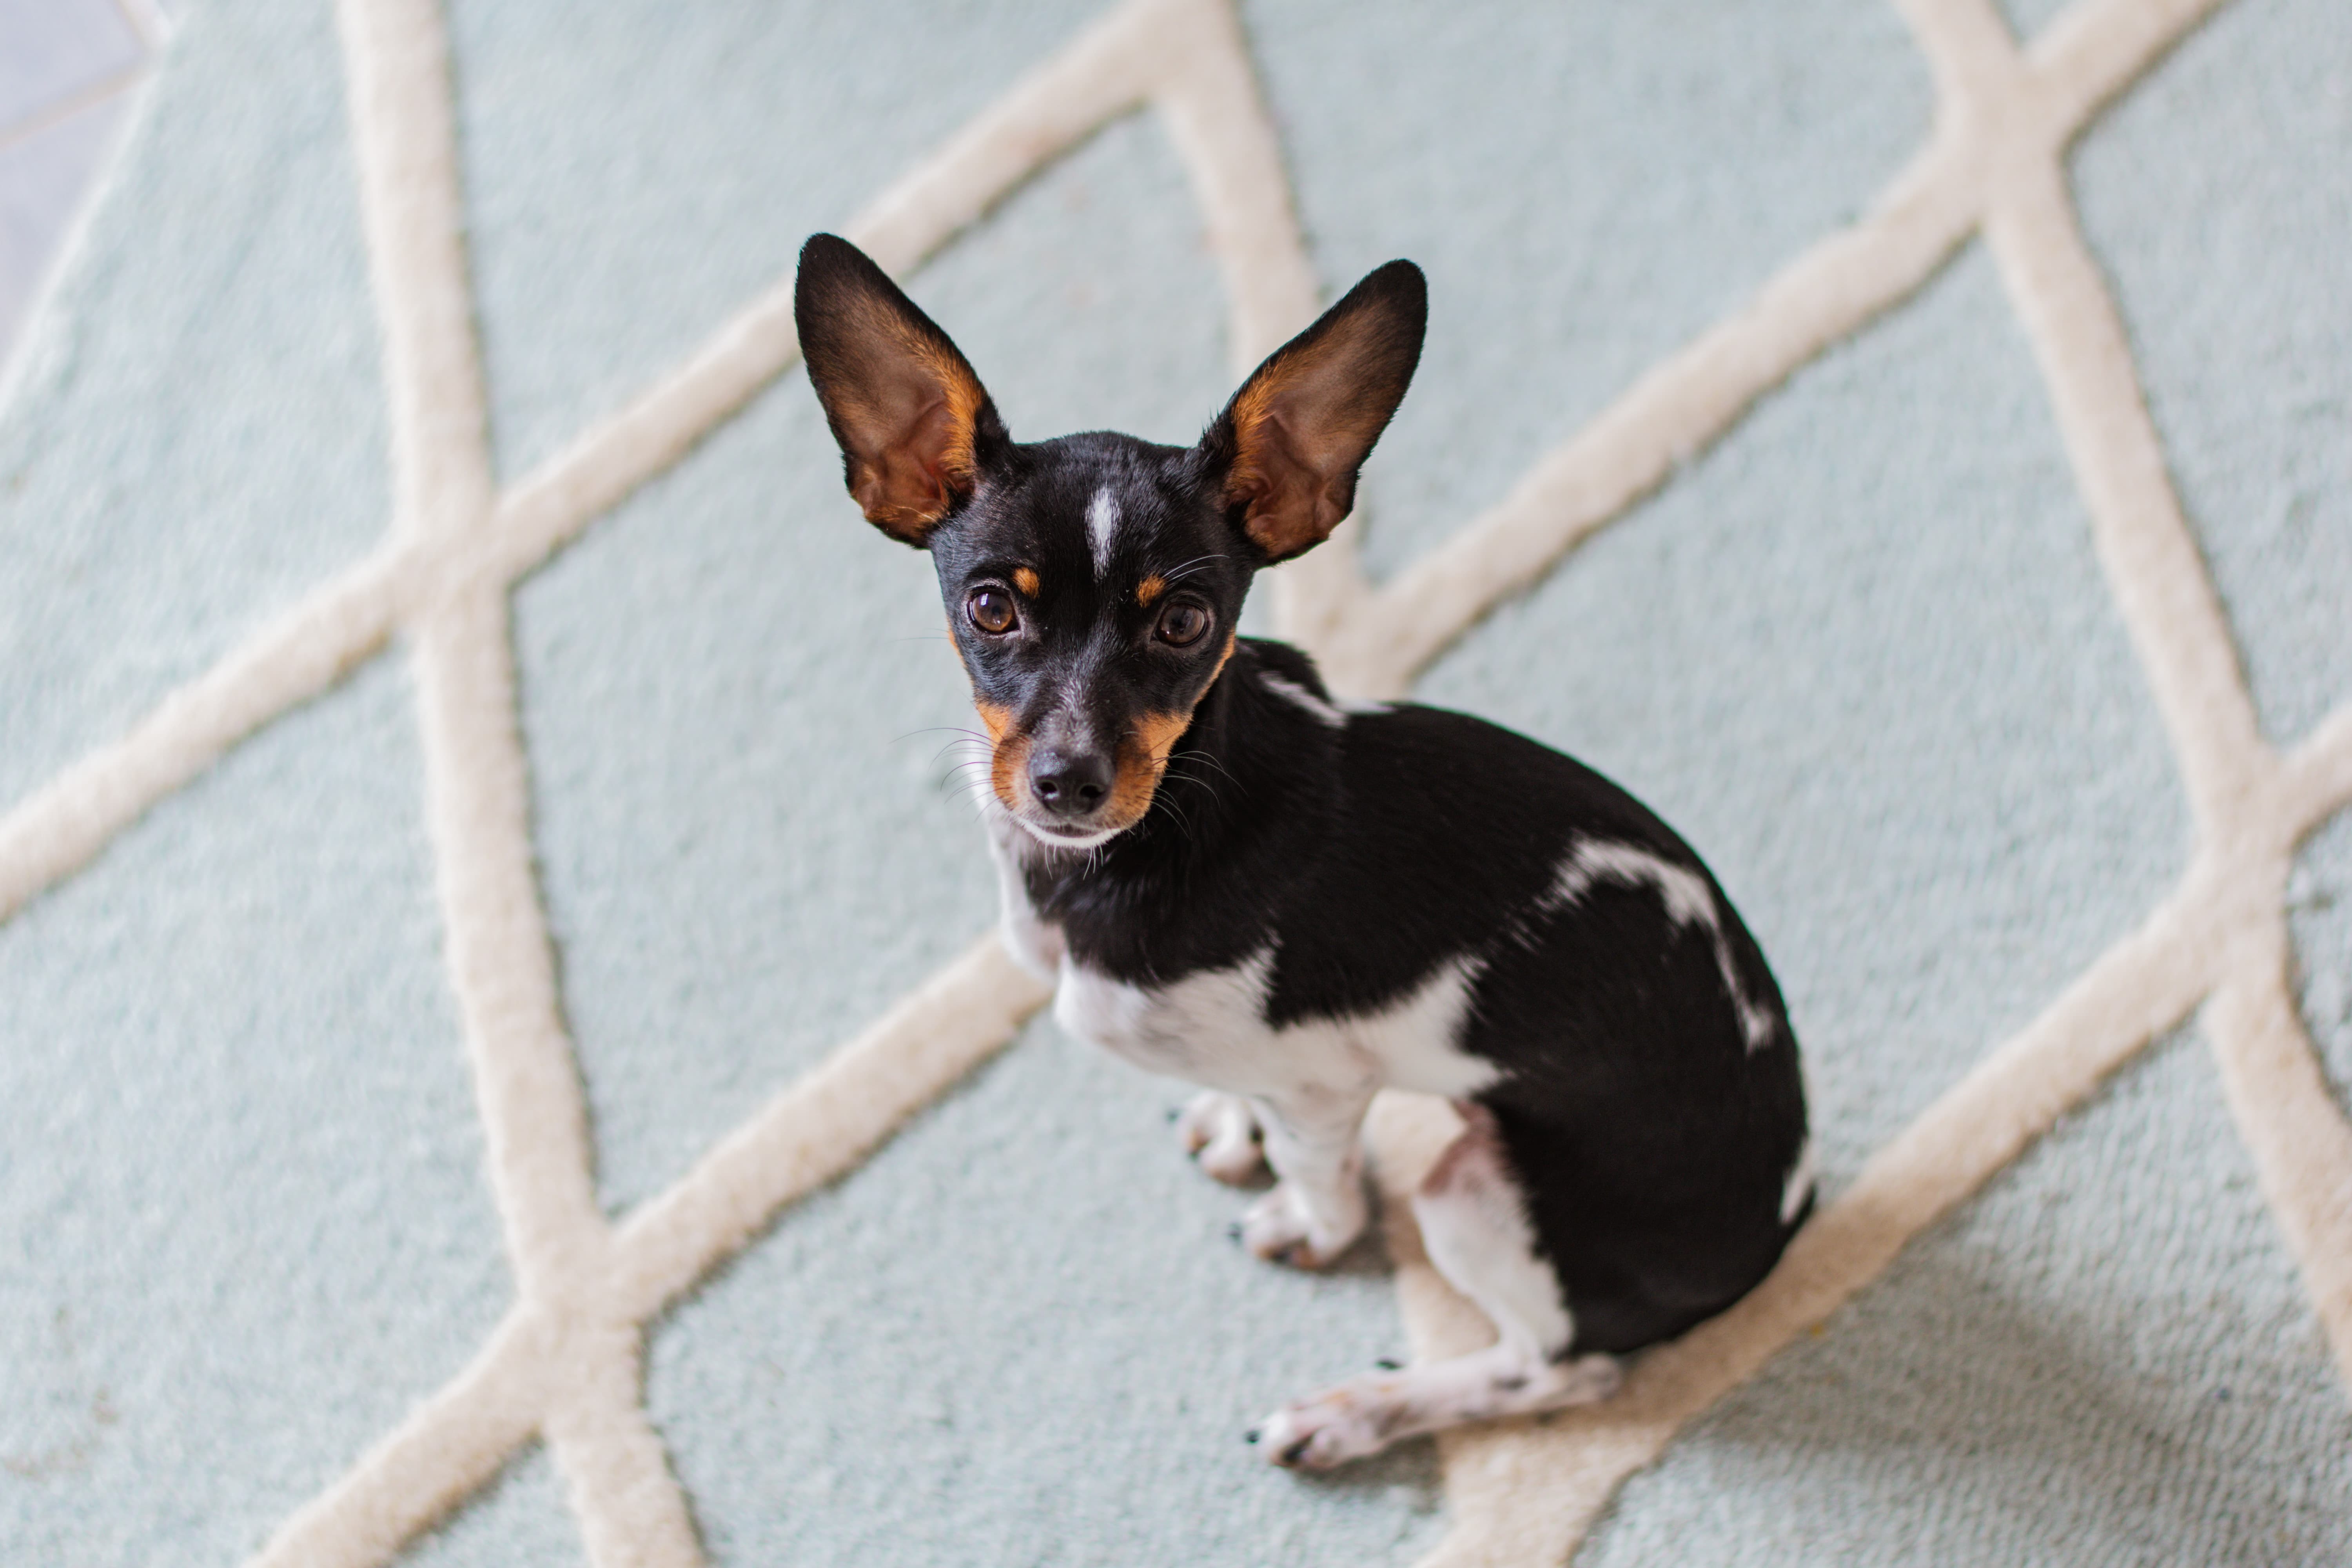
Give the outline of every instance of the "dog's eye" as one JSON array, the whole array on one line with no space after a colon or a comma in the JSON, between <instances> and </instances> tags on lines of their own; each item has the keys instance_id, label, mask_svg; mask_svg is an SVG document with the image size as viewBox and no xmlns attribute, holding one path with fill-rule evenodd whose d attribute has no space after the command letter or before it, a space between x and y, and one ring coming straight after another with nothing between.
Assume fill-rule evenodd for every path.
<instances>
[{"instance_id":1,"label":"dog's eye","mask_svg":"<svg viewBox=\"0 0 2352 1568\"><path fill-rule=\"evenodd\" d=\"M984 634L1000 636L1013 630L1018 624L1018 616L1013 597L1000 587L982 587L971 593L967 601L967 616L973 626Z\"/></svg>"},{"instance_id":2,"label":"dog's eye","mask_svg":"<svg viewBox=\"0 0 2352 1568\"><path fill-rule=\"evenodd\" d=\"M1210 614L1199 605L1185 601L1170 605L1162 613L1156 626L1156 635L1163 643L1175 647L1184 647L1197 643L1207 631L1211 623Z\"/></svg>"}]
</instances>

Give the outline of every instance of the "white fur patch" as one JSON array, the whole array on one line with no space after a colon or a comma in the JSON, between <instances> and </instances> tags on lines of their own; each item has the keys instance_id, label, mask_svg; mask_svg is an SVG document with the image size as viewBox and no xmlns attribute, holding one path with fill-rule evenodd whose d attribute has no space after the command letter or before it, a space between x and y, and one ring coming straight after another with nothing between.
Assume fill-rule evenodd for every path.
<instances>
[{"instance_id":1,"label":"white fur patch","mask_svg":"<svg viewBox=\"0 0 2352 1568\"><path fill-rule=\"evenodd\" d=\"M1175 1124L1181 1144L1205 1172L1217 1180L1234 1186L1246 1184L1265 1170L1266 1163L1256 1114L1247 1099L1221 1090L1204 1089L1184 1106Z\"/></svg>"},{"instance_id":2,"label":"white fur patch","mask_svg":"<svg viewBox=\"0 0 2352 1568\"><path fill-rule=\"evenodd\" d=\"M1798 1156L1785 1180L1783 1195L1780 1209L1780 1218L1783 1226L1791 1223L1813 1192L1816 1181L1815 1149L1809 1136L1801 1146Z\"/></svg>"},{"instance_id":3,"label":"white fur patch","mask_svg":"<svg viewBox=\"0 0 2352 1568\"><path fill-rule=\"evenodd\" d=\"M1054 1014L1066 1030L1150 1071L1246 1095L1283 1101L1358 1093L1383 1085L1457 1099L1474 1094L1500 1077L1494 1064L1460 1050L1458 1042L1477 967L1469 960L1450 962L1412 993L1379 1012L1269 1026L1263 1017L1274 956L1268 948L1231 968L1197 973L1166 986L1147 988L1118 981L1065 959Z\"/></svg>"},{"instance_id":4,"label":"white fur patch","mask_svg":"<svg viewBox=\"0 0 2352 1568\"><path fill-rule=\"evenodd\" d=\"M1082 851L1097 847L1114 837L1123 829L1105 829L1089 832L1074 833L1041 826L1018 817L1011 819L1039 844L1056 850Z\"/></svg>"},{"instance_id":5,"label":"white fur patch","mask_svg":"<svg viewBox=\"0 0 2352 1568\"><path fill-rule=\"evenodd\" d=\"M1097 491L1087 506L1087 520L1096 576L1098 581L1108 575L1114 538L1120 520L1118 505L1109 488L1106 486Z\"/></svg>"},{"instance_id":6,"label":"white fur patch","mask_svg":"<svg viewBox=\"0 0 2352 1568\"><path fill-rule=\"evenodd\" d=\"M1339 709L1305 687L1286 678L1268 672L1261 672L1259 679L1265 688L1304 710L1328 727L1335 729L1343 728L1347 721L1346 716Z\"/></svg>"},{"instance_id":7,"label":"white fur patch","mask_svg":"<svg viewBox=\"0 0 2352 1568\"><path fill-rule=\"evenodd\" d=\"M1496 1326L1501 1344L1511 1348L1522 1363L1537 1366L1562 1354L1573 1341L1574 1322L1555 1269L1537 1255L1537 1237L1517 1180L1508 1168L1493 1114L1475 1103L1462 1106L1466 1129L1438 1160L1412 1200L1430 1260L1456 1289L1470 1297Z\"/></svg>"},{"instance_id":8,"label":"white fur patch","mask_svg":"<svg viewBox=\"0 0 2352 1568\"><path fill-rule=\"evenodd\" d=\"M1022 853L1021 825L992 799L984 815L1000 888L1000 941L1019 964L1042 980L1053 980L1064 957L1065 942L1059 928L1041 921L1029 899L1021 867Z\"/></svg>"},{"instance_id":9,"label":"white fur patch","mask_svg":"<svg viewBox=\"0 0 2352 1568\"><path fill-rule=\"evenodd\" d=\"M1589 839L1579 841L1560 865L1552 888L1543 901L1548 908L1560 908L1575 902L1595 883L1605 880L1636 885L1647 882L1658 890L1669 918L1679 925L1704 925L1711 939L1722 983L1736 1009L1748 1050L1759 1048L1771 1037L1775 1022L1769 1010L1754 1003L1748 995L1738 975L1710 886L1696 870L1667 861L1640 846Z\"/></svg>"},{"instance_id":10,"label":"white fur patch","mask_svg":"<svg viewBox=\"0 0 2352 1568\"><path fill-rule=\"evenodd\" d=\"M1246 1097L1278 1184L1252 1205L1241 1223L1241 1240L1255 1255L1312 1268L1331 1263L1345 1252L1370 1218L1361 1182L1360 1124L1376 1092L1385 1085L1450 1096L1467 1096L1496 1079L1495 1066L1461 1051L1457 1043L1467 1011L1471 965L1450 963L1397 1003L1375 1012L1272 1026L1264 1018L1274 957L1269 947L1232 967L1195 973L1161 987L1120 983L1064 957L1054 1013L1064 1029L1148 1070Z\"/></svg>"}]
</instances>

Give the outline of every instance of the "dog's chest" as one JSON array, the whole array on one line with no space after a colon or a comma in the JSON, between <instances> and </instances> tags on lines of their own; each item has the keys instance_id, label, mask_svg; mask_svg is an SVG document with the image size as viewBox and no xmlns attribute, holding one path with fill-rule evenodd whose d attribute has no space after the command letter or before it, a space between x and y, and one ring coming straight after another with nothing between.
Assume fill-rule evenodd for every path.
<instances>
[{"instance_id":1,"label":"dog's chest","mask_svg":"<svg viewBox=\"0 0 2352 1568\"><path fill-rule=\"evenodd\" d=\"M1009 951L1025 968L1056 981L1055 1016L1064 1030L1151 1072L1237 1093L1277 1098L1304 1089L1389 1086L1455 1098L1475 1093L1500 1076L1492 1062L1462 1050L1460 1043L1482 964L1466 957L1446 963L1390 1005L1364 1012L1271 1024L1266 1017L1276 950L1272 941L1238 963L1148 985L1120 979L1073 958L1060 926L1042 916L1030 900L1021 872L1018 831L1001 818L991 825L1002 894L1002 936Z\"/></svg>"},{"instance_id":2,"label":"dog's chest","mask_svg":"<svg viewBox=\"0 0 2352 1568\"><path fill-rule=\"evenodd\" d=\"M1265 1016L1273 955L1264 949L1239 964L1150 986L1120 981L1065 956L1061 963L1054 1014L1065 1030L1151 1072L1241 1094L1281 1098L1307 1089L1357 1090L1386 1086L1450 1096L1468 1095L1496 1079L1494 1064L1464 1053L1458 1045L1474 975L1469 965L1449 964L1391 1005L1376 1011L1271 1025Z\"/></svg>"},{"instance_id":3,"label":"dog's chest","mask_svg":"<svg viewBox=\"0 0 2352 1568\"><path fill-rule=\"evenodd\" d=\"M1265 1025L1262 1011L1268 962L1262 953L1234 968L1201 972L1171 983L1146 986L1119 980L1065 956L1060 965L1054 1016L1066 1032L1113 1053L1148 1071L1241 1092L1265 1092L1278 1086L1263 1079L1349 1076L1350 1065L1328 1048L1276 1052L1277 1031Z\"/></svg>"}]
</instances>

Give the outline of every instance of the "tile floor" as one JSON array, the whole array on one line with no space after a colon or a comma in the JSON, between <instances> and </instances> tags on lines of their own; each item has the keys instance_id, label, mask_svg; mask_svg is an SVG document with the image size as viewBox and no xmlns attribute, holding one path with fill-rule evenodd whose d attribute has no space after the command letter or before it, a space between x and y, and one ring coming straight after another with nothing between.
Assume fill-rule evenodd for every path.
<instances>
[{"instance_id":1,"label":"tile floor","mask_svg":"<svg viewBox=\"0 0 2352 1568\"><path fill-rule=\"evenodd\" d=\"M164 43L173 7L163 0L0 0L0 367L5 364L124 123L135 92Z\"/></svg>"}]
</instances>

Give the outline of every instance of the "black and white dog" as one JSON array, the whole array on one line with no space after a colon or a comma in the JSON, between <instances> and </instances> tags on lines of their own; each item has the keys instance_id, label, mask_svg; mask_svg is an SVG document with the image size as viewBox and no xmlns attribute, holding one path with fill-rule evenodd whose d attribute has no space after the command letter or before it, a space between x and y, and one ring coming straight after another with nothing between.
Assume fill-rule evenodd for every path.
<instances>
[{"instance_id":1,"label":"black and white dog","mask_svg":"<svg viewBox=\"0 0 2352 1568\"><path fill-rule=\"evenodd\" d=\"M1003 882L1004 941L1021 962L1056 982L1061 1025L1148 1069L1208 1087L1180 1119L1184 1141L1220 1180L1246 1181L1264 1158L1276 1178L1238 1227L1251 1252L1312 1268L1338 1258L1367 1225L1358 1134L1375 1091L1389 1087L1450 1098L1467 1122L1412 1199L1432 1262L1498 1330L1486 1351L1363 1377L1276 1412L1254 1436L1277 1464L1328 1468L1416 1432L1604 1398L1619 1383L1617 1355L1675 1335L1740 1298L1771 1268L1812 1198L1799 1058L1777 985L1756 943L1693 850L1623 790L1562 754L1477 719L1419 706L1339 707L1302 652L1234 633L1253 574L1322 542L1351 509L1357 471L1402 398L1419 356L1427 307L1422 273L1404 260L1382 266L1256 370L1192 448L1100 432L1016 444L958 348L859 250L822 234L803 249L795 300L802 347L859 506L887 534L931 552L954 637L990 736L986 809Z\"/></svg>"}]
</instances>

